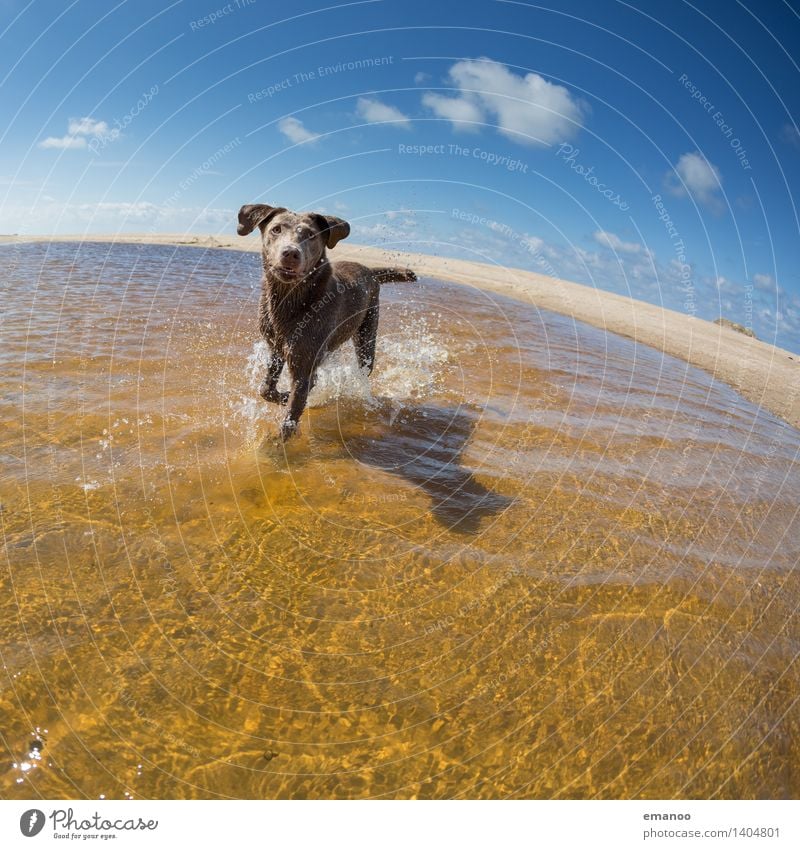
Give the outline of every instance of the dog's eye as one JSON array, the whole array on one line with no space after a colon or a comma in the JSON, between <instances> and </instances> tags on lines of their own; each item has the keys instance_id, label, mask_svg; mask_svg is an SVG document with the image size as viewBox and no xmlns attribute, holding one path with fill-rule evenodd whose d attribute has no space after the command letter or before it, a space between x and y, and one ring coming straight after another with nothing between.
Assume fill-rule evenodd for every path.
<instances>
[{"instance_id":1,"label":"dog's eye","mask_svg":"<svg viewBox=\"0 0 800 849\"><path fill-rule=\"evenodd\" d=\"M276 235L280 233L281 231L281 225L277 225L272 228L271 229L271 234Z\"/></svg>"}]
</instances>

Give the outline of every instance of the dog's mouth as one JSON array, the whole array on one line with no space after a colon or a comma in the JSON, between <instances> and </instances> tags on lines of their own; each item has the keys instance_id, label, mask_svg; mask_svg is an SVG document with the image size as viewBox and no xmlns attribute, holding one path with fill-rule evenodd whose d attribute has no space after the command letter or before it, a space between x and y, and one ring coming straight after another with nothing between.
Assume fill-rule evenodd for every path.
<instances>
[{"instance_id":1,"label":"dog's mouth","mask_svg":"<svg viewBox=\"0 0 800 849\"><path fill-rule=\"evenodd\" d=\"M273 267L277 274L285 279L292 280L298 279L303 276L301 269L290 268L285 266L278 265Z\"/></svg>"}]
</instances>

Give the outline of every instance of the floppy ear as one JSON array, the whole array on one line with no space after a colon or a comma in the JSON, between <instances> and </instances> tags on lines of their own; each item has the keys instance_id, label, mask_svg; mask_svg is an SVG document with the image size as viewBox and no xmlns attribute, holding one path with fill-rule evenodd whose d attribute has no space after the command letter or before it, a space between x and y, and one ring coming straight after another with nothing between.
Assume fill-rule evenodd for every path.
<instances>
[{"instance_id":1,"label":"floppy ear","mask_svg":"<svg viewBox=\"0 0 800 849\"><path fill-rule=\"evenodd\" d=\"M337 217L318 214L313 214L320 228L321 232L326 238L326 244L327 248L332 249L341 240L347 237L350 233L350 227L349 223Z\"/></svg>"},{"instance_id":2,"label":"floppy ear","mask_svg":"<svg viewBox=\"0 0 800 849\"><path fill-rule=\"evenodd\" d=\"M245 236L252 232L257 226L260 227L267 223L269 219L279 212L284 211L284 209L262 204L250 204L242 206L238 214L238 223L237 231L240 236Z\"/></svg>"}]
</instances>

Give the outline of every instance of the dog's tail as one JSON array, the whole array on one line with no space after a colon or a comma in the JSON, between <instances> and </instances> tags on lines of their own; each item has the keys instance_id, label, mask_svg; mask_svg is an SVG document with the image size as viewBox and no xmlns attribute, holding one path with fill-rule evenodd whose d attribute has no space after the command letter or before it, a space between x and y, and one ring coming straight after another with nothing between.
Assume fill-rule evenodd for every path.
<instances>
[{"instance_id":1,"label":"dog's tail","mask_svg":"<svg viewBox=\"0 0 800 849\"><path fill-rule=\"evenodd\" d=\"M381 285L394 282L412 282L417 280L417 276L415 272L408 268L385 267L372 269L373 278Z\"/></svg>"}]
</instances>

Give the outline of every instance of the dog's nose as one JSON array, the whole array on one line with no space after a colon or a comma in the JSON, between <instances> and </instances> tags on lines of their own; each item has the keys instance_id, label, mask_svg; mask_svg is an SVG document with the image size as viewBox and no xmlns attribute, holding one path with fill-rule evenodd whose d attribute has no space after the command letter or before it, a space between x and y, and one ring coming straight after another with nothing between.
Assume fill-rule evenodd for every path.
<instances>
[{"instance_id":1,"label":"dog's nose","mask_svg":"<svg viewBox=\"0 0 800 849\"><path fill-rule=\"evenodd\" d=\"M281 249L281 258L282 262L286 262L294 264L299 263L300 259L300 251L294 247L288 246Z\"/></svg>"}]
</instances>

